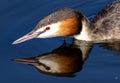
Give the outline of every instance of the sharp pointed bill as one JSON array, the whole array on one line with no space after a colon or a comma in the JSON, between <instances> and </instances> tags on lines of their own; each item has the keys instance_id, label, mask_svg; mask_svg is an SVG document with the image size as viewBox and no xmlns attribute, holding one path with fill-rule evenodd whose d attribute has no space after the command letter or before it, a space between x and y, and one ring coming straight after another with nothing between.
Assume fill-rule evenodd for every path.
<instances>
[{"instance_id":1,"label":"sharp pointed bill","mask_svg":"<svg viewBox=\"0 0 120 83\"><path fill-rule=\"evenodd\" d=\"M38 65L37 60L36 60L32 58L17 58L19 59L14 59L14 61L20 63L30 65L35 65L33 66Z\"/></svg>"},{"instance_id":2,"label":"sharp pointed bill","mask_svg":"<svg viewBox=\"0 0 120 83\"><path fill-rule=\"evenodd\" d=\"M29 33L27 34L13 42L12 44L17 44L25 41L30 40L37 37L38 35L38 33Z\"/></svg>"}]
</instances>

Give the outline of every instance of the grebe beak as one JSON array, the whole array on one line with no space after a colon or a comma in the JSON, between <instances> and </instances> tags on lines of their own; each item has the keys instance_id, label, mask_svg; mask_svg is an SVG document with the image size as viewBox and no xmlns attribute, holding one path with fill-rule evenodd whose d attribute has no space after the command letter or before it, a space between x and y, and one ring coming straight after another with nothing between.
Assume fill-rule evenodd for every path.
<instances>
[{"instance_id":1,"label":"grebe beak","mask_svg":"<svg viewBox=\"0 0 120 83\"><path fill-rule=\"evenodd\" d=\"M34 38L37 38L38 34L39 33L32 32L30 33L29 33L18 39L13 42L12 44L17 44L25 41L30 40Z\"/></svg>"},{"instance_id":2,"label":"grebe beak","mask_svg":"<svg viewBox=\"0 0 120 83\"><path fill-rule=\"evenodd\" d=\"M37 60L36 60L33 58L17 58L19 59L14 59L14 61L20 63L24 64L37 66L38 64Z\"/></svg>"}]
</instances>

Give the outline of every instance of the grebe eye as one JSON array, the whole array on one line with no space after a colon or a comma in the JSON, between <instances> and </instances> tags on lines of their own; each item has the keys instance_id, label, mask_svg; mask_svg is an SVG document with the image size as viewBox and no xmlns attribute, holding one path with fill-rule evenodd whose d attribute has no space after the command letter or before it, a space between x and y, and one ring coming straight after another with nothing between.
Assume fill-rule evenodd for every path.
<instances>
[{"instance_id":1,"label":"grebe eye","mask_svg":"<svg viewBox=\"0 0 120 83\"><path fill-rule=\"evenodd\" d=\"M52 68L48 67L45 67L46 70L50 70Z\"/></svg>"},{"instance_id":2,"label":"grebe eye","mask_svg":"<svg viewBox=\"0 0 120 83\"><path fill-rule=\"evenodd\" d=\"M46 30L50 30L50 27L46 27Z\"/></svg>"}]
</instances>

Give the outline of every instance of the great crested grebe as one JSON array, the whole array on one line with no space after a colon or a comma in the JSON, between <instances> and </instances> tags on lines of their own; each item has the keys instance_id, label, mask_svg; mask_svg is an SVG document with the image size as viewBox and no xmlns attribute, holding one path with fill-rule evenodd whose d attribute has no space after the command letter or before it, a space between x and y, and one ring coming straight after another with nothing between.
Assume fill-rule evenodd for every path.
<instances>
[{"instance_id":1,"label":"great crested grebe","mask_svg":"<svg viewBox=\"0 0 120 83\"><path fill-rule=\"evenodd\" d=\"M97 14L91 22L81 13L79 11L69 8L64 8L49 15L40 21L34 29L29 33L24 36L13 42L13 44L17 44L25 41L28 40L35 38L47 38L61 36L65 37L70 36L74 36L75 39L89 41L99 41L111 39L120 39L120 0L116 0L116 1L112 3L112 4L108 6L103 10Z\"/></svg>"}]
</instances>

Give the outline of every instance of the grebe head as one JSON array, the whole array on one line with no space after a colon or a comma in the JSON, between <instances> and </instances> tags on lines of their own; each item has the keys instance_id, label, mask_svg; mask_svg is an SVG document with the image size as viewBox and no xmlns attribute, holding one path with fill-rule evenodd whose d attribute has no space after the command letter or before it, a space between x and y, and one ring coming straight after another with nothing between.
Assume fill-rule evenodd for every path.
<instances>
[{"instance_id":1,"label":"grebe head","mask_svg":"<svg viewBox=\"0 0 120 83\"><path fill-rule=\"evenodd\" d=\"M24 36L13 42L13 44L17 44L25 41L28 40L35 38L47 38L61 36L67 37L68 36L72 36L80 33L81 29L82 26L81 21L82 20L84 16L79 12L73 9L69 8L64 8L51 14L46 17L39 22L35 28L36 29L34 29L29 33Z\"/></svg>"},{"instance_id":2,"label":"grebe head","mask_svg":"<svg viewBox=\"0 0 120 83\"><path fill-rule=\"evenodd\" d=\"M65 46L63 43L63 45L56 49L51 52L43 54L33 58L20 58L14 59L15 62L19 62L20 63L34 66L36 68L43 73L51 75L62 76L67 76L71 75L70 76L79 71L82 69L82 66L84 62L84 59L82 57L82 53L80 49L78 48L74 48L69 46Z\"/></svg>"}]
</instances>

